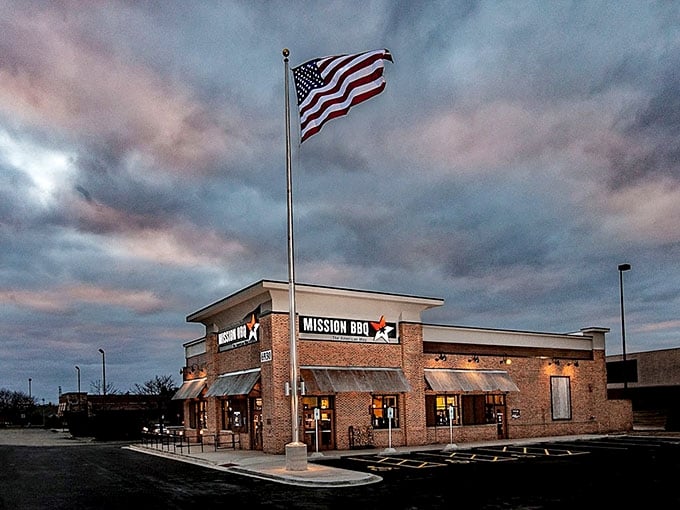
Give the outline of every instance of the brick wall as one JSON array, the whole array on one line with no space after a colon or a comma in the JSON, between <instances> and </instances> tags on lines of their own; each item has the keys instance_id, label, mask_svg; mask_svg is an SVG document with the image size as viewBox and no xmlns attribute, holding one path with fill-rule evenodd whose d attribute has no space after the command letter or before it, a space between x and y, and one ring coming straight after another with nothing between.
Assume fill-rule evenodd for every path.
<instances>
[{"instance_id":1,"label":"brick wall","mask_svg":"<svg viewBox=\"0 0 680 510\"><path fill-rule=\"evenodd\" d=\"M414 322L399 322L399 344L386 344L309 340L301 339L297 341L298 366L378 367L401 367L412 390L399 396L400 428L392 430L392 446L449 443L449 427L426 427L424 394L433 392L426 390L423 368L453 368L499 370L507 371L521 391L506 394L507 434L509 438L615 432L632 429L632 412L629 401L607 401L604 351L592 350L592 359L580 359L578 367L564 359L559 366L539 357L512 357L512 365L500 365L500 355L482 355L479 363L468 362L469 354L447 354L447 360L435 361L433 354L424 352L422 323ZM260 316L259 342L218 353L216 333L207 334L205 355L201 355L201 362L206 365L209 386L219 374L260 367L263 408L263 452L281 454L292 439L291 398L285 394L285 388L290 379L290 345L287 313L273 312ZM349 448L349 427L370 427L371 393L340 393L335 396L335 442L338 449ZM566 376L570 378L572 416L570 420L556 421L552 419L550 379L551 375ZM496 424L454 427L454 442L461 442L493 439L497 437ZM220 408L219 399L210 399L208 403L208 428L210 432L219 430ZM386 447L389 441L388 430L374 430L375 447ZM272 350L272 361L260 363L260 351ZM302 441L304 429L300 423L298 440ZM519 410L519 417L511 418L512 409ZM241 447L249 449L250 443L242 439Z\"/></svg>"}]
</instances>

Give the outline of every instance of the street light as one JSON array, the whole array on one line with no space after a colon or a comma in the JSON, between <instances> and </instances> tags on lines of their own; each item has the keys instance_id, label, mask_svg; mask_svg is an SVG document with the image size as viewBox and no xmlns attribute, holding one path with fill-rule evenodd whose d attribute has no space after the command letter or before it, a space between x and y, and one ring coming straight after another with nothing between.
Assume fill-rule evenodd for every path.
<instances>
[{"instance_id":1,"label":"street light","mask_svg":"<svg viewBox=\"0 0 680 510\"><path fill-rule=\"evenodd\" d=\"M622 347L623 372L624 378L624 391L627 392L628 375L626 355L625 327L624 312L624 303L623 280L623 272L631 270L631 265L627 263L618 264L620 287L620 297L621 319Z\"/></svg>"},{"instance_id":2,"label":"street light","mask_svg":"<svg viewBox=\"0 0 680 510\"><path fill-rule=\"evenodd\" d=\"M102 389L103 395L105 398L106 394L106 377L105 356L105 351L99 347L98 351L101 353L102 357Z\"/></svg>"},{"instance_id":3,"label":"street light","mask_svg":"<svg viewBox=\"0 0 680 510\"><path fill-rule=\"evenodd\" d=\"M75 368L77 372L77 389L79 395L81 391L81 384L80 371L80 367L76 365Z\"/></svg>"},{"instance_id":4,"label":"street light","mask_svg":"<svg viewBox=\"0 0 680 510\"><path fill-rule=\"evenodd\" d=\"M32 378L28 378L28 387L29 401L32 397L32 390L31 388Z\"/></svg>"}]
</instances>

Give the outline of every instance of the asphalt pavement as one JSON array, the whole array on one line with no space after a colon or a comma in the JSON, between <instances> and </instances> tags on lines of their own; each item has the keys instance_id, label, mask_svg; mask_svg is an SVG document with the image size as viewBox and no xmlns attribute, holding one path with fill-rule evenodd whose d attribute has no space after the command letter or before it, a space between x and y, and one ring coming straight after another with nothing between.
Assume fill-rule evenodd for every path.
<instances>
[{"instance_id":1,"label":"asphalt pavement","mask_svg":"<svg viewBox=\"0 0 680 510\"><path fill-rule=\"evenodd\" d=\"M308 453L307 469L303 471L295 471L286 469L286 455L267 454L256 450L220 449L215 451L213 445L204 445L202 452L200 445L192 445L189 452L186 447L179 449L170 444L148 442L129 445L129 449L143 453L160 456L242 475L293 485L309 487L341 487L379 483L383 478L376 474L339 468L326 464L322 461L345 456L399 455L417 451L465 450L485 446L497 446L534 444L542 442L567 441L607 437L602 435L565 436L498 441L475 442L447 445L441 444L385 449L337 450L318 453L314 452Z\"/></svg>"},{"instance_id":2,"label":"asphalt pavement","mask_svg":"<svg viewBox=\"0 0 680 510\"><path fill-rule=\"evenodd\" d=\"M382 481L381 476L371 473L341 468L326 464L325 460L346 456L375 455L398 455L418 451L464 450L482 447L535 444L543 442L556 442L603 438L607 435L579 435L479 442L472 442L450 445L442 444L386 449L338 450L318 453L308 452L307 469L300 471L287 469L285 455L266 454L260 451L235 449L220 449L216 451L212 445L191 445L190 451L185 445L182 449L176 445L152 441L119 442L121 447L140 453L159 456L183 462L250 477L286 484L307 487L342 487L373 484ZM74 438L65 430L37 429L5 429L0 431L0 444L8 444L32 446L73 446L95 441L90 438Z\"/></svg>"}]
</instances>

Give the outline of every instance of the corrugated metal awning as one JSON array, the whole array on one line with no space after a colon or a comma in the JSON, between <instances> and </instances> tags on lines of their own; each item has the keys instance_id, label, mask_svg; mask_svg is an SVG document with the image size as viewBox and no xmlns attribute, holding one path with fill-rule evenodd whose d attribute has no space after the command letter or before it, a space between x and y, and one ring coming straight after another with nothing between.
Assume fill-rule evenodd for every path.
<instances>
[{"instance_id":1,"label":"corrugated metal awning","mask_svg":"<svg viewBox=\"0 0 680 510\"><path fill-rule=\"evenodd\" d=\"M300 374L308 393L321 393L360 392L393 393L408 392L411 388L402 370L398 368L378 368L368 367L362 368L346 367L300 367Z\"/></svg>"},{"instance_id":2,"label":"corrugated metal awning","mask_svg":"<svg viewBox=\"0 0 680 510\"><path fill-rule=\"evenodd\" d=\"M260 377L260 368L252 370L243 371L220 375L209 388L205 397L216 397L234 395L245 395L249 394Z\"/></svg>"},{"instance_id":3,"label":"corrugated metal awning","mask_svg":"<svg viewBox=\"0 0 680 510\"><path fill-rule=\"evenodd\" d=\"M205 377L200 379L196 379L183 382L181 386L177 391L172 398L172 400L180 400L196 398L198 397L206 385L206 381Z\"/></svg>"},{"instance_id":4,"label":"corrugated metal awning","mask_svg":"<svg viewBox=\"0 0 680 510\"><path fill-rule=\"evenodd\" d=\"M427 384L433 391L454 392L477 392L475 391L488 392L498 391L507 392L519 392L518 388L507 372L498 370L466 370L444 369L425 369L424 373Z\"/></svg>"}]
</instances>

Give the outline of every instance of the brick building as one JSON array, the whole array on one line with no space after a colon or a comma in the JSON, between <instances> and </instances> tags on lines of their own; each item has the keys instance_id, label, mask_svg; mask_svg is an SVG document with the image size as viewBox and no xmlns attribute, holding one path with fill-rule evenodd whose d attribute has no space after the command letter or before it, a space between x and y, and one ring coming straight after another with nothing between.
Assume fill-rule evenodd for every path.
<instances>
[{"instance_id":1,"label":"brick building","mask_svg":"<svg viewBox=\"0 0 680 510\"><path fill-rule=\"evenodd\" d=\"M443 299L296 284L297 367L299 372L299 435L310 451L352 448L415 445L484 440L623 431L632 429L632 412L629 400L607 400L605 360L605 328L590 327L571 334L561 334L423 324L420 316L425 310L444 305ZM186 362L183 370L183 384L173 398L183 401L185 434L189 437L230 443L237 436L240 447L281 454L292 438L290 382L289 284L282 282L262 280L187 316L187 321L205 325L205 336L184 344Z\"/></svg>"},{"instance_id":2,"label":"brick building","mask_svg":"<svg viewBox=\"0 0 680 510\"><path fill-rule=\"evenodd\" d=\"M673 431L680 431L680 348L666 349L628 353L625 363L621 354L606 356L608 397L612 399L629 399L632 403L634 427L638 429L653 429Z\"/></svg>"},{"instance_id":3,"label":"brick building","mask_svg":"<svg viewBox=\"0 0 680 510\"><path fill-rule=\"evenodd\" d=\"M135 439L141 437L143 427L155 423L163 423L167 426L177 424L182 413L181 403L170 399L170 395L92 394L85 392L67 392L59 395L59 403L57 416L68 428L70 433L75 437L90 436L103 440L118 439Z\"/></svg>"}]
</instances>

